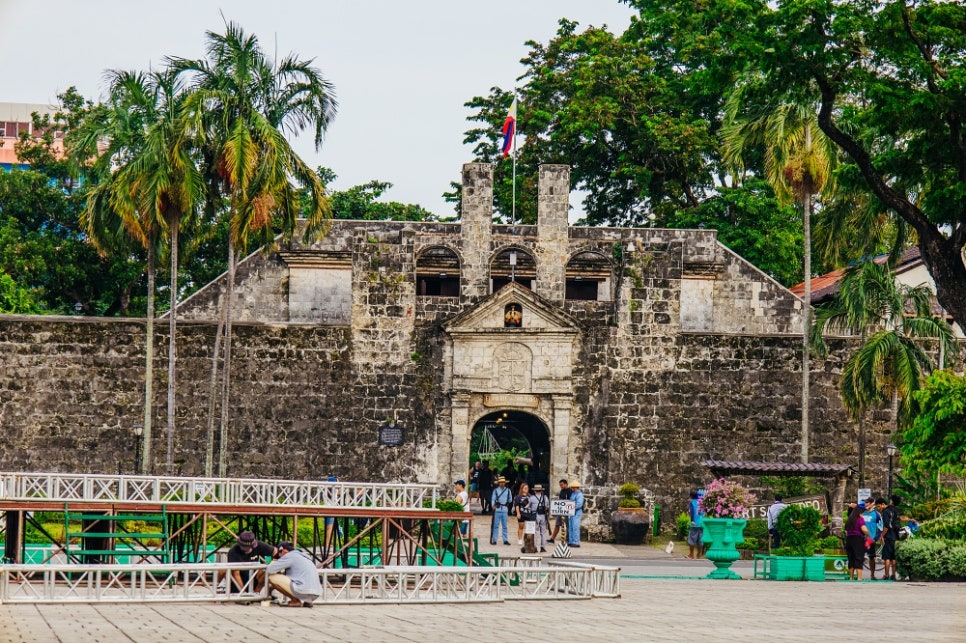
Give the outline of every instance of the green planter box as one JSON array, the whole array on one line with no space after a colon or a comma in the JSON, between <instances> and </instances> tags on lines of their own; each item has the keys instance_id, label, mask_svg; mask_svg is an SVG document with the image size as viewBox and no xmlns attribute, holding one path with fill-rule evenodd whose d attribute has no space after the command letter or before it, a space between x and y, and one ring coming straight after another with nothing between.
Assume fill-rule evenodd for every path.
<instances>
[{"instance_id":1,"label":"green planter box","mask_svg":"<svg viewBox=\"0 0 966 643\"><path fill-rule=\"evenodd\" d=\"M755 555L754 577L772 580L825 581L826 556L785 556ZM761 562L762 569L758 570Z\"/></svg>"}]
</instances>

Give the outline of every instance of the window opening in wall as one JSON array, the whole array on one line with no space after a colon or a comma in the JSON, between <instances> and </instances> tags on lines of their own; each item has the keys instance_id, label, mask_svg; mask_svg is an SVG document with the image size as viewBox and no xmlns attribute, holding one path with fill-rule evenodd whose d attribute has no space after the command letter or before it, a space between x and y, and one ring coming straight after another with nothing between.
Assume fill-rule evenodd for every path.
<instances>
[{"instance_id":1,"label":"window opening in wall","mask_svg":"<svg viewBox=\"0 0 966 643\"><path fill-rule=\"evenodd\" d=\"M532 290L532 283L536 276L535 261L529 253L519 248L510 248L504 250L495 256L490 265L490 272L492 292L496 292L511 282L513 282Z\"/></svg>"},{"instance_id":2,"label":"window opening in wall","mask_svg":"<svg viewBox=\"0 0 966 643\"><path fill-rule=\"evenodd\" d=\"M460 293L460 261L455 252L446 247L432 247L421 253L416 262L416 291L418 296L447 297L458 297Z\"/></svg>"},{"instance_id":3,"label":"window opening in wall","mask_svg":"<svg viewBox=\"0 0 966 643\"><path fill-rule=\"evenodd\" d=\"M566 270L566 299L571 300L604 301L610 300L610 287L613 267L611 262L604 256L597 252L581 252L576 255L568 262Z\"/></svg>"}]
</instances>

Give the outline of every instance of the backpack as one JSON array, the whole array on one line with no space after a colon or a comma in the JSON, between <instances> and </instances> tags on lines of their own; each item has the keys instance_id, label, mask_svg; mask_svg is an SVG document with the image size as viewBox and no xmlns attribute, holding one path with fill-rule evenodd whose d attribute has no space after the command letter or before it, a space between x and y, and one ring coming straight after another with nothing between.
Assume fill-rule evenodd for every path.
<instances>
[{"instance_id":1,"label":"backpack","mask_svg":"<svg viewBox=\"0 0 966 643\"><path fill-rule=\"evenodd\" d=\"M536 510L537 515L547 515L547 503L546 501L547 497L545 494L540 496Z\"/></svg>"}]
</instances>

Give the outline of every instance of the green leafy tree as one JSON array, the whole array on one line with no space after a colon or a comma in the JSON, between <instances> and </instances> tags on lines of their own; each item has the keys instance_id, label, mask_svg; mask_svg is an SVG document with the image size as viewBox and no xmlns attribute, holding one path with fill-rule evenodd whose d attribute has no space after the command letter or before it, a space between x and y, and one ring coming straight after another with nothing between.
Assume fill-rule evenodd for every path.
<instances>
[{"instance_id":1,"label":"green leafy tree","mask_svg":"<svg viewBox=\"0 0 966 643\"><path fill-rule=\"evenodd\" d=\"M938 473L942 472L961 476L966 474L966 398L966 378L946 370L932 372L925 380L921 389L913 394L918 411L911 425L902 435L901 453L903 461L916 470Z\"/></svg>"},{"instance_id":2,"label":"green leafy tree","mask_svg":"<svg viewBox=\"0 0 966 643\"><path fill-rule=\"evenodd\" d=\"M332 219L361 220L426 221L434 221L438 218L431 212L418 205L378 201L394 184L384 181L373 180L364 184L351 187L346 190L329 192ZM329 168L319 167L316 172L325 188L337 179L337 175ZM310 207L310 195L303 189L301 196L303 209Z\"/></svg>"},{"instance_id":3,"label":"green leafy tree","mask_svg":"<svg viewBox=\"0 0 966 643\"><path fill-rule=\"evenodd\" d=\"M815 323L811 331L812 346L823 356L827 351L823 335L829 333L858 335L863 343L848 359L843 368L840 385L843 403L852 416L859 421L859 466L860 486L864 481L864 425L861 421L866 412L891 400L893 432L897 431L901 419L907 417L908 403L915 391L919 390L922 377L933 369L933 363L922 344L924 340L937 340L948 355L957 352L949 325L932 315L930 304L932 292L924 286L910 287L897 283L895 276L886 264L873 261L865 261L846 269L839 292L835 299L817 309Z\"/></svg>"},{"instance_id":4,"label":"green leafy tree","mask_svg":"<svg viewBox=\"0 0 966 643\"><path fill-rule=\"evenodd\" d=\"M746 110L745 87L757 89L759 77L751 76L747 85L739 84L738 88L730 94L726 104L726 119L722 134L725 161L740 169L744 166L743 155L747 148L756 147L763 150L764 164L764 175L780 200L786 202L793 200L802 206L803 214L804 314L802 341L802 395L801 460L808 463L809 445L809 335L811 323L811 223L814 196L821 193L828 194L834 191L834 172L836 153L828 138L819 129L813 112L804 104L783 104L750 111Z\"/></svg>"},{"instance_id":5,"label":"green leafy tree","mask_svg":"<svg viewBox=\"0 0 966 643\"><path fill-rule=\"evenodd\" d=\"M276 234L293 235L300 212L306 216L305 235L311 237L324 233L331 210L320 179L294 151L284 136L312 129L317 149L321 146L324 132L334 116L336 103L332 87L311 63L291 55L275 62L264 53L255 36L246 34L237 24L228 23L224 34L206 33L206 58L198 60L169 59L175 70L192 78L192 94L186 106L191 115L189 126L203 148L210 211L226 203L228 211L228 274L224 301L224 365L222 381L219 472L225 474L231 363L231 308L237 259L251 246L271 244ZM300 211L300 197L292 180L308 191L310 208Z\"/></svg>"},{"instance_id":6,"label":"green leafy tree","mask_svg":"<svg viewBox=\"0 0 966 643\"><path fill-rule=\"evenodd\" d=\"M742 36L729 42L763 78L768 103L816 104L819 127L848 157L868 193L878 200L883 211L902 220L913 231L924 261L936 285L938 301L960 325L966 324L966 266L962 260L966 236L966 132L961 124L966 120L966 93L962 80L966 50L966 4L929 0L912 3L878 1L829 3L816 0L788 0L768 7Z\"/></svg>"}]
</instances>

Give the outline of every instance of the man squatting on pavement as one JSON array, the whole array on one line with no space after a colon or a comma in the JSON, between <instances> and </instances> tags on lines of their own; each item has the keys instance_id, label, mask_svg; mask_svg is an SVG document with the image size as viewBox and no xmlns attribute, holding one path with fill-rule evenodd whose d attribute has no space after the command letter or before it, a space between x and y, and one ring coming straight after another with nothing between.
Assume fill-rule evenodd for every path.
<instances>
[{"instance_id":1,"label":"man squatting on pavement","mask_svg":"<svg viewBox=\"0 0 966 643\"><path fill-rule=\"evenodd\" d=\"M301 606L311 609L312 603L323 593L317 567L308 555L295 549L291 542L283 541L277 545L277 559L268 565L266 572L270 586L290 599L288 606L293 607Z\"/></svg>"}]
</instances>

